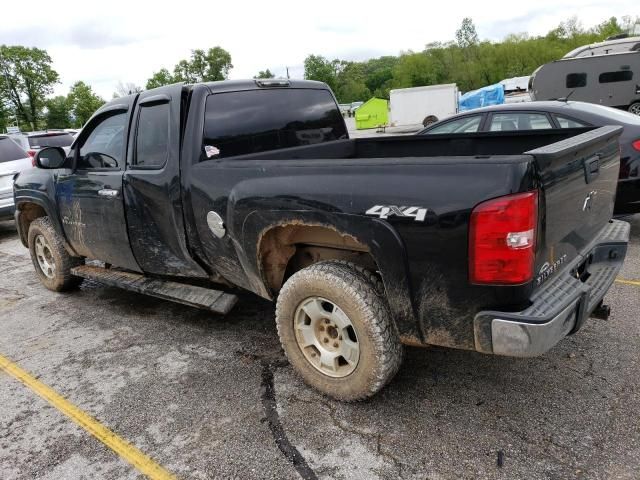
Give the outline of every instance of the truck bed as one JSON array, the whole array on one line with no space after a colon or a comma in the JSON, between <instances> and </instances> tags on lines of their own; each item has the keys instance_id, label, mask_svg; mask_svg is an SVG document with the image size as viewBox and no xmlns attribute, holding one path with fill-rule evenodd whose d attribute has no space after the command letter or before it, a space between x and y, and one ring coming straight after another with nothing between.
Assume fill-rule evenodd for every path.
<instances>
[{"instance_id":1,"label":"truck bed","mask_svg":"<svg viewBox=\"0 0 640 480\"><path fill-rule=\"evenodd\" d=\"M371 251L383 276L389 301L398 318L404 341L474 349L473 312L495 309L517 311L529 307L533 293L547 280L542 274L545 265L560 262L556 274L580 254L611 218L619 165L618 126L580 129L351 139L273 151L197 162L186 173L194 221L199 232L190 239L191 247L227 279L269 298L272 293L263 288L260 260L261 239L271 226L307 222L327 226L367 243L371 237ZM539 218L535 272L542 272L529 284L518 286L471 286L468 276L468 228L471 211L478 204L494 197L533 190L540 191ZM225 212L230 233L237 243L210 242L204 212ZM374 218L365 214L373 207L386 205L401 207L414 206L428 210L423 222L401 217ZM597 198L587 211L584 205L591 193ZM592 167L596 173L588 178L585 172Z\"/></svg>"}]
</instances>

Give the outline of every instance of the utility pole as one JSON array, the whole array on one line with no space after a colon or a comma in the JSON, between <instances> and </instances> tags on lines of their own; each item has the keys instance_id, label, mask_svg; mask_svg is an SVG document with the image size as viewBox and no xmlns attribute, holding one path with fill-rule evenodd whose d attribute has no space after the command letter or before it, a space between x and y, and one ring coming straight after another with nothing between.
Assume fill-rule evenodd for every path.
<instances>
[{"instance_id":1,"label":"utility pole","mask_svg":"<svg viewBox=\"0 0 640 480\"><path fill-rule=\"evenodd\" d=\"M289 70L287 65L286 69L287 79L290 79Z\"/></svg>"}]
</instances>

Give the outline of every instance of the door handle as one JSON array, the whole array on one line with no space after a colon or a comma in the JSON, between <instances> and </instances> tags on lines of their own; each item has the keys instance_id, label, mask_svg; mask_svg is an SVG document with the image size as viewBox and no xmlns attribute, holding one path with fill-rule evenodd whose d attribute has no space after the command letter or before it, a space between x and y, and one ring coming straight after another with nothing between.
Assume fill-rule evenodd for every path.
<instances>
[{"instance_id":1,"label":"door handle","mask_svg":"<svg viewBox=\"0 0 640 480\"><path fill-rule=\"evenodd\" d=\"M119 192L118 190L110 189L102 189L98 191L98 195L106 197L115 197L117 196Z\"/></svg>"},{"instance_id":2,"label":"door handle","mask_svg":"<svg viewBox=\"0 0 640 480\"><path fill-rule=\"evenodd\" d=\"M600 156L597 154L584 160L583 166L585 178L587 184L591 183L599 174L600 170Z\"/></svg>"}]
</instances>

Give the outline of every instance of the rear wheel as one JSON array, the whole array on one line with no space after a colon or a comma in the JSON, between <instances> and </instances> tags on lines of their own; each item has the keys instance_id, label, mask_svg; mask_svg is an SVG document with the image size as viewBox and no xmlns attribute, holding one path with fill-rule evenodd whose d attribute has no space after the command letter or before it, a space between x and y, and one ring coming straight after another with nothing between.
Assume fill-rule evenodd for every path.
<instances>
[{"instance_id":1,"label":"rear wheel","mask_svg":"<svg viewBox=\"0 0 640 480\"><path fill-rule=\"evenodd\" d=\"M28 243L31 256L37 275L44 286L53 291L63 291L75 287L81 283L83 279L71 275L70 269L83 263L81 258L71 256L64 247L61 240L52 225L48 217L40 217L31 223L28 234Z\"/></svg>"},{"instance_id":2,"label":"rear wheel","mask_svg":"<svg viewBox=\"0 0 640 480\"><path fill-rule=\"evenodd\" d=\"M323 393L339 400L350 401L359 400L372 396L392 379L401 364L403 350L394 326L379 280L368 271L345 262L321 262L301 270L290 277L283 287L277 301L276 319L281 342L289 361L307 383Z\"/></svg>"},{"instance_id":3,"label":"rear wheel","mask_svg":"<svg viewBox=\"0 0 640 480\"><path fill-rule=\"evenodd\" d=\"M640 102L636 102L632 104L631 104L628 109L629 112L640 116Z\"/></svg>"},{"instance_id":4,"label":"rear wheel","mask_svg":"<svg viewBox=\"0 0 640 480\"><path fill-rule=\"evenodd\" d=\"M422 123L424 127L426 127L435 123L439 120L438 119L437 117L433 115L428 115L430 116L425 117Z\"/></svg>"}]
</instances>

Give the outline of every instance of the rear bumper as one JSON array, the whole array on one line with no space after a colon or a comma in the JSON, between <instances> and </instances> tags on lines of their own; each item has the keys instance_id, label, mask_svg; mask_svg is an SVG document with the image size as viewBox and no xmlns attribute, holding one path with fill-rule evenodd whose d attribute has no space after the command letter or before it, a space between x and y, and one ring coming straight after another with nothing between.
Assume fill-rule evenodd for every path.
<instances>
[{"instance_id":1,"label":"rear bumper","mask_svg":"<svg viewBox=\"0 0 640 480\"><path fill-rule=\"evenodd\" d=\"M474 321L475 347L480 352L500 355L524 357L536 356L546 352L566 336L577 331L600 303L622 267L628 244L630 227L628 223L614 220L605 227L591 245L564 270L545 284L531 298L532 304L525 310L518 312L483 311L476 315ZM583 281L575 277L575 270L584 264L589 277Z\"/></svg>"}]
</instances>

